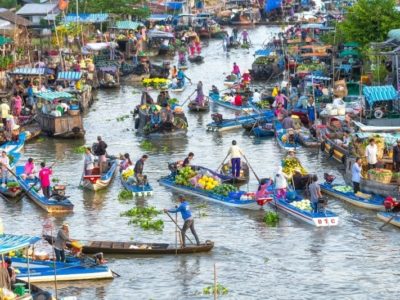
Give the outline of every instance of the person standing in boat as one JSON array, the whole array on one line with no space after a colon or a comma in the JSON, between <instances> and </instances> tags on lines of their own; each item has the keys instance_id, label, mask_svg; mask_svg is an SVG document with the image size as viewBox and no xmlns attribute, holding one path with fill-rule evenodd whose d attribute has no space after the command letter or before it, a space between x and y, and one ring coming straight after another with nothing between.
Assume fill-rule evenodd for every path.
<instances>
[{"instance_id":1,"label":"person standing in boat","mask_svg":"<svg viewBox=\"0 0 400 300\"><path fill-rule=\"evenodd\" d=\"M52 169L45 166L45 162L41 162L40 167L41 165L41 170L39 171L39 175L38 175L40 180L42 191L44 196L48 199L50 198L50 175L52 175Z\"/></svg>"},{"instance_id":2,"label":"person standing in boat","mask_svg":"<svg viewBox=\"0 0 400 300\"><path fill-rule=\"evenodd\" d=\"M90 147L86 147L85 149L84 160L84 174L87 175L92 175L92 174L94 167L94 157L91 151L91 149Z\"/></svg>"},{"instance_id":3,"label":"person standing in boat","mask_svg":"<svg viewBox=\"0 0 400 300\"><path fill-rule=\"evenodd\" d=\"M17 117L18 118L20 116L22 108L22 102L23 102L21 97L19 93L20 92L15 92L14 95L12 103L13 113L13 115Z\"/></svg>"},{"instance_id":4,"label":"person standing in boat","mask_svg":"<svg viewBox=\"0 0 400 300\"><path fill-rule=\"evenodd\" d=\"M164 209L164 212L175 213L176 213L180 212L183 220L184 220L184 224L181 231L182 241L182 247L186 247L186 242L185 244L186 236L186 232L189 227L192 233L195 238L197 245L200 245L200 242L194 227L194 219L190 210L189 204L185 200L184 196L180 195L178 198L180 205L174 209Z\"/></svg>"},{"instance_id":5,"label":"person standing in boat","mask_svg":"<svg viewBox=\"0 0 400 300\"><path fill-rule=\"evenodd\" d=\"M369 145L366 147L365 152L365 157L367 158L368 164L368 170L376 168L376 166L378 159L377 157L378 153L378 149L374 139L372 137L369 141Z\"/></svg>"},{"instance_id":6,"label":"person standing in boat","mask_svg":"<svg viewBox=\"0 0 400 300\"><path fill-rule=\"evenodd\" d=\"M239 79L241 75L240 69L238 65L237 65L235 61L233 64L232 74L233 74Z\"/></svg>"},{"instance_id":7,"label":"person standing in boat","mask_svg":"<svg viewBox=\"0 0 400 300\"><path fill-rule=\"evenodd\" d=\"M204 97L203 86L202 81L199 81L197 85L196 91L197 93L196 98L196 102L199 106L203 106L204 104Z\"/></svg>"},{"instance_id":8,"label":"person standing in boat","mask_svg":"<svg viewBox=\"0 0 400 300\"><path fill-rule=\"evenodd\" d=\"M101 175L105 170L106 169L105 167L107 160L106 156L106 152L107 144L102 140L101 136L98 136L97 139L97 145L95 149L94 154L98 156L99 170Z\"/></svg>"},{"instance_id":9,"label":"person standing in boat","mask_svg":"<svg viewBox=\"0 0 400 300\"><path fill-rule=\"evenodd\" d=\"M2 151L1 157L0 160L1 165L2 181L2 187L5 187L7 182L8 176L8 171L10 167L9 163L9 159L6 151Z\"/></svg>"},{"instance_id":10,"label":"person standing in boat","mask_svg":"<svg viewBox=\"0 0 400 300\"><path fill-rule=\"evenodd\" d=\"M360 185L362 169L362 161L360 157L357 157L352 167L352 176L353 190L354 194L355 194L360 191Z\"/></svg>"},{"instance_id":11,"label":"person standing in boat","mask_svg":"<svg viewBox=\"0 0 400 300\"><path fill-rule=\"evenodd\" d=\"M243 152L242 151L237 144L236 140L234 140L233 139L232 144L228 152L228 155L230 155L232 168L232 176L237 178L240 177L241 161L241 157L243 156Z\"/></svg>"},{"instance_id":12,"label":"person standing in boat","mask_svg":"<svg viewBox=\"0 0 400 300\"><path fill-rule=\"evenodd\" d=\"M2 120L4 130L5 129L7 128L7 118L9 117L10 109L10 108L7 102L8 102L7 99L3 98L2 100L2 104L0 106L0 112Z\"/></svg>"},{"instance_id":13,"label":"person standing in boat","mask_svg":"<svg viewBox=\"0 0 400 300\"><path fill-rule=\"evenodd\" d=\"M393 167L395 172L400 172L400 139L398 139L397 142L396 146L393 147Z\"/></svg>"},{"instance_id":14,"label":"person standing in boat","mask_svg":"<svg viewBox=\"0 0 400 300\"><path fill-rule=\"evenodd\" d=\"M143 176L144 164L147 159L148 159L148 155L143 155L136 163L134 169L134 175L136 179L137 183L137 184L144 185L147 183L147 178L144 174Z\"/></svg>"},{"instance_id":15,"label":"person standing in boat","mask_svg":"<svg viewBox=\"0 0 400 300\"><path fill-rule=\"evenodd\" d=\"M278 199L286 199L287 185L287 180L288 176L283 172L283 169L280 165L275 175L274 181L275 187L275 194Z\"/></svg>"},{"instance_id":16,"label":"person standing in boat","mask_svg":"<svg viewBox=\"0 0 400 300\"><path fill-rule=\"evenodd\" d=\"M234 42L237 42L238 38L238 30L236 27L232 30L233 38Z\"/></svg>"},{"instance_id":17,"label":"person standing in boat","mask_svg":"<svg viewBox=\"0 0 400 300\"><path fill-rule=\"evenodd\" d=\"M244 29L241 35L242 35L243 44L246 45L250 44L249 43L249 34L246 29Z\"/></svg>"},{"instance_id":18,"label":"person standing in boat","mask_svg":"<svg viewBox=\"0 0 400 300\"><path fill-rule=\"evenodd\" d=\"M69 226L67 223L63 223L63 224L60 230L58 231L57 236L54 243L54 249L56 257L56 261L60 262L64 262L66 261L65 254L66 242L70 242L69 233Z\"/></svg>"},{"instance_id":19,"label":"person standing in boat","mask_svg":"<svg viewBox=\"0 0 400 300\"><path fill-rule=\"evenodd\" d=\"M194 153L192 152L190 152L186 158L184 160L182 164L182 167L190 166L190 163L191 161L194 157Z\"/></svg>"},{"instance_id":20,"label":"person standing in boat","mask_svg":"<svg viewBox=\"0 0 400 300\"><path fill-rule=\"evenodd\" d=\"M322 195L319 184L318 183L318 179L317 175L313 175L312 179L312 183L309 186L310 199L311 205L313 209L313 212L316 213L318 212L318 202Z\"/></svg>"}]
</instances>

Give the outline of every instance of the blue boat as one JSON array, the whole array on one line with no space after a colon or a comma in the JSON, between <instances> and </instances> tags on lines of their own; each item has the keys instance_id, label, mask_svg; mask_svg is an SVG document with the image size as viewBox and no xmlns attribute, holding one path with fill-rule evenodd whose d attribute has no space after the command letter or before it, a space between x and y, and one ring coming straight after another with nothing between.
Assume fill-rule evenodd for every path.
<instances>
[{"instance_id":1,"label":"blue boat","mask_svg":"<svg viewBox=\"0 0 400 300\"><path fill-rule=\"evenodd\" d=\"M237 106L233 104L228 101L224 101L221 97L219 93L215 93L211 92L209 94L209 98L211 101L212 102L223 107L237 111L252 111L254 110L254 106L250 103L241 106Z\"/></svg>"},{"instance_id":2,"label":"blue boat","mask_svg":"<svg viewBox=\"0 0 400 300\"><path fill-rule=\"evenodd\" d=\"M254 127L251 131L251 133L255 136L259 138L268 137L272 137L275 135L275 131L272 123L268 123Z\"/></svg>"},{"instance_id":3,"label":"blue boat","mask_svg":"<svg viewBox=\"0 0 400 300\"><path fill-rule=\"evenodd\" d=\"M282 124L277 120L274 121L275 133L276 139L278 144L282 149L287 150L295 150L301 148L301 145L299 144L297 135L294 132L294 140L290 141L287 139L288 135L288 130L282 128Z\"/></svg>"},{"instance_id":4,"label":"blue boat","mask_svg":"<svg viewBox=\"0 0 400 300\"><path fill-rule=\"evenodd\" d=\"M385 222L385 223L388 222L393 225L397 227L400 227L400 215L396 214L398 213L388 212L378 212L377 215L378 219L379 219Z\"/></svg>"},{"instance_id":5,"label":"blue boat","mask_svg":"<svg viewBox=\"0 0 400 300\"><path fill-rule=\"evenodd\" d=\"M21 175L23 174L24 170L24 166L16 166L16 180L20 186L22 190L24 190L29 198L36 204L43 209L49 213L65 213L72 212L74 206L70 200L64 194L65 190L65 186L55 185L51 187L51 196L48 200L39 190L40 185L39 184L40 180L37 177L33 179L29 178L23 179ZM33 185L37 185L37 187L32 187Z\"/></svg>"},{"instance_id":6,"label":"blue boat","mask_svg":"<svg viewBox=\"0 0 400 300\"><path fill-rule=\"evenodd\" d=\"M137 185L133 183L130 183L122 178L122 175L121 177L121 182L123 187L127 190L131 192L132 192L133 196L141 197L142 196L149 196L153 195L153 190L152 186L148 183L145 185Z\"/></svg>"},{"instance_id":7,"label":"blue boat","mask_svg":"<svg viewBox=\"0 0 400 300\"><path fill-rule=\"evenodd\" d=\"M188 186L180 185L175 183L175 179L173 175L169 175L159 179L159 184L168 188L190 195L197 196L210 201L233 207L252 210L259 210L263 207L258 204L256 200L240 200L240 197L232 197L219 195L199 188ZM244 194L244 191L239 191L236 195Z\"/></svg>"},{"instance_id":8,"label":"blue boat","mask_svg":"<svg viewBox=\"0 0 400 300\"><path fill-rule=\"evenodd\" d=\"M309 210L301 209L293 204L297 201L304 200L300 196L296 196L296 200L292 201L288 199L279 199L275 196L273 196L274 200L267 203L271 206L281 210L296 219L314 226L319 227L326 227L337 226L339 221L337 215L330 211L317 212L313 212Z\"/></svg>"},{"instance_id":9,"label":"blue boat","mask_svg":"<svg viewBox=\"0 0 400 300\"><path fill-rule=\"evenodd\" d=\"M4 197L8 199L17 197L22 191L22 190L18 182L11 176L13 174L8 174L8 178L7 179L6 184L4 187L1 183L0 186L0 194L4 196ZM10 159L10 168L12 169L15 167L19 160L21 155L19 152L10 152L8 155ZM2 178L0 176L0 183L2 182Z\"/></svg>"},{"instance_id":10,"label":"blue boat","mask_svg":"<svg viewBox=\"0 0 400 300\"><path fill-rule=\"evenodd\" d=\"M17 141L9 141L5 143L0 146L0 152L2 151L6 151L7 153L16 152L20 152L24 146L25 142L27 137L26 132L21 132L23 133L20 133Z\"/></svg>"},{"instance_id":11,"label":"blue boat","mask_svg":"<svg viewBox=\"0 0 400 300\"><path fill-rule=\"evenodd\" d=\"M92 172L92 175L82 175L82 186L87 189L94 191L96 191L107 188L111 182L115 174L116 170L118 166L118 160L113 157L108 157L107 160L108 167L107 170L100 175L99 172L99 167L95 167Z\"/></svg>"},{"instance_id":12,"label":"blue boat","mask_svg":"<svg viewBox=\"0 0 400 300\"><path fill-rule=\"evenodd\" d=\"M325 182L321 184L320 183L321 191L331 196L342 200L358 207L372 210L381 211L385 211L384 202L385 198L379 195L375 195L362 193L356 194L351 190L354 188L350 187L347 189L350 191L340 191L344 185L334 184L330 184Z\"/></svg>"},{"instance_id":13,"label":"blue boat","mask_svg":"<svg viewBox=\"0 0 400 300\"><path fill-rule=\"evenodd\" d=\"M257 122L262 123L267 122L271 122L273 118L273 114L272 111L266 111L261 113L241 116L235 118L227 119L223 119L219 122L214 121L206 125L208 131L216 131L218 132L231 130L245 127L246 126L248 127Z\"/></svg>"}]
</instances>

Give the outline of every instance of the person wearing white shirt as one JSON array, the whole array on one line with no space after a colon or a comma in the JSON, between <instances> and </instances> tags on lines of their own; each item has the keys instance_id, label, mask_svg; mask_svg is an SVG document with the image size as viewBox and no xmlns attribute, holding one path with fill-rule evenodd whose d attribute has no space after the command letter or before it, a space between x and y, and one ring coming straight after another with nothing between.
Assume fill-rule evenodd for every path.
<instances>
[{"instance_id":1,"label":"person wearing white shirt","mask_svg":"<svg viewBox=\"0 0 400 300\"><path fill-rule=\"evenodd\" d=\"M256 88L253 94L252 102L255 103L259 103L261 100L261 95Z\"/></svg>"},{"instance_id":2,"label":"person wearing white shirt","mask_svg":"<svg viewBox=\"0 0 400 300\"><path fill-rule=\"evenodd\" d=\"M235 177L240 177L241 159L241 158L243 155L242 151L241 150L237 145L237 143L234 139L232 142L232 146L230 148L228 152L228 156L229 154L231 158L232 170L232 176Z\"/></svg>"},{"instance_id":3,"label":"person wearing white shirt","mask_svg":"<svg viewBox=\"0 0 400 300\"><path fill-rule=\"evenodd\" d=\"M365 156L367 159L368 165L368 169L371 169L376 168L377 160L378 149L374 139L372 137L369 142L369 144L366 148L365 152Z\"/></svg>"}]
</instances>

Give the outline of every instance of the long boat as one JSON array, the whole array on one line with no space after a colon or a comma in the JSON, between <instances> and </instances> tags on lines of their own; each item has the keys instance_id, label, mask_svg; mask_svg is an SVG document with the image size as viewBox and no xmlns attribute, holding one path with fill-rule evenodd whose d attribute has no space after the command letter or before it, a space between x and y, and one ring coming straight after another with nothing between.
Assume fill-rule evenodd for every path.
<instances>
[{"instance_id":1,"label":"long boat","mask_svg":"<svg viewBox=\"0 0 400 300\"><path fill-rule=\"evenodd\" d=\"M72 212L74 206L68 197L55 195L54 194L48 199L38 191L31 185L35 185L39 183L39 178L31 179L29 178L23 179L21 175L23 174L24 168L23 166L16 166L16 180L21 188L25 191L29 199L30 199L41 208L50 213L65 213Z\"/></svg>"},{"instance_id":2,"label":"long boat","mask_svg":"<svg viewBox=\"0 0 400 300\"><path fill-rule=\"evenodd\" d=\"M377 215L378 219L383 220L381 221L388 222L390 219L390 222L389 223L397 227L400 227L400 215L397 214L392 212L378 212Z\"/></svg>"},{"instance_id":3,"label":"long boat","mask_svg":"<svg viewBox=\"0 0 400 300\"><path fill-rule=\"evenodd\" d=\"M228 101L224 101L220 96L219 94L210 92L209 95L210 100L214 103L223 107L237 111L252 111L255 109L254 108L251 104L247 103L246 105L238 106L235 105Z\"/></svg>"},{"instance_id":4,"label":"long boat","mask_svg":"<svg viewBox=\"0 0 400 300\"><path fill-rule=\"evenodd\" d=\"M181 185L175 183L174 176L169 175L159 179L159 184L168 188L187 194L200 197L207 200L218 203L233 207L252 210L258 210L262 207L258 205L256 200L242 200L216 194L199 188Z\"/></svg>"},{"instance_id":5,"label":"long boat","mask_svg":"<svg viewBox=\"0 0 400 300\"><path fill-rule=\"evenodd\" d=\"M284 136L287 134L287 130L285 129L278 129L277 131L276 129L276 134L275 134L277 142L280 147L285 150L292 150L292 149L296 150L302 147L301 146L296 140L294 142L284 141L283 140Z\"/></svg>"},{"instance_id":6,"label":"long boat","mask_svg":"<svg viewBox=\"0 0 400 300\"><path fill-rule=\"evenodd\" d=\"M211 251L215 244L211 241L207 241L199 245L192 244L188 244L183 248L179 245L167 243L152 243L132 242L96 241L86 241L82 243L82 252L86 254L93 254L101 252L105 254L118 254L141 255L165 255L186 254L190 254ZM50 236L44 236L44 239L51 243L55 239ZM67 243L67 247L72 247L71 243Z\"/></svg>"},{"instance_id":7,"label":"long boat","mask_svg":"<svg viewBox=\"0 0 400 300\"><path fill-rule=\"evenodd\" d=\"M152 186L148 183L145 185L138 185L130 183L122 178L122 175L121 178L121 183L124 188L129 191L132 192L133 196L139 196L137 197L144 196L149 196L153 195L153 190Z\"/></svg>"},{"instance_id":8,"label":"long boat","mask_svg":"<svg viewBox=\"0 0 400 300\"><path fill-rule=\"evenodd\" d=\"M329 138L325 138L323 142L320 145L320 149L326 153L329 157L334 159L340 163L346 164L346 159L348 158L350 154L349 149L340 146L330 139Z\"/></svg>"},{"instance_id":9,"label":"long boat","mask_svg":"<svg viewBox=\"0 0 400 300\"><path fill-rule=\"evenodd\" d=\"M311 211L301 209L293 205L286 200L288 199L277 199L274 195L274 200L267 203L273 207L276 207L294 218L301 221L317 227L324 227L337 226L339 220L337 215L330 211L320 212L315 213ZM298 198L297 200L302 200Z\"/></svg>"},{"instance_id":10,"label":"long boat","mask_svg":"<svg viewBox=\"0 0 400 300\"><path fill-rule=\"evenodd\" d=\"M241 160L240 172L240 176L238 177L234 177L231 175L232 171L232 166L230 162L225 163L221 168L220 174L232 178L230 179L225 179L224 182L227 183L239 184L243 184L249 181L250 173L249 167L245 161Z\"/></svg>"},{"instance_id":11,"label":"long boat","mask_svg":"<svg viewBox=\"0 0 400 300\"><path fill-rule=\"evenodd\" d=\"M100 175L99 172L99 168L97 167L92 170L94 174L90 175L83 175L82 177L82 181L81 185L85 188L94 191L96 191L107 188L111 182L115 174L118 165L118 161L114 157L110 157L106 159L108 160L107 161L108 166L107 171Z\"/></svg>"},{"instance_id":12,"label":"long boat","mask_svg":"<svg viewBox=\"0 0 400 300\"><path fill-rule=\"evenodd\" d=\"M321 191L331 196L339 199L349 203L355 206L367 209L379 211L385 211L384 202L384 197L377 195L367 194L363 193L358 195L351 191L343 191L339 190L344 186L342 185L334 184L330 184L325 182L325 183L320 184Z\"/></svg>"},{"instance_id":13,"label":"long boat","mask_svg":"<svg viewBox=\"0 0 400 300\"><path fill-rule=\"evenodd\" d=\"M268 137L273 137L275 134L275 132L273 128L273 124L269 123L265 123L267 124L262 124L258 126L255 126L252 130L251 128L251 133L255 135L254 136L259 138Z\"/></svg>"},{"instance_id":14,"label":"long boat","mask_svg":"<svg viewBox=\"0 0 400 300\"><path fill-rule=\"evenodd\" d=\"M0 151L6 151L7 153L16 152L20 152L24 146L27 138L27 136L26 132L21 132L18 137L18 140L16 141L9 141L5 143L0 146Z\"/></svg>"},{"instance_id":15,"label":"long boat","mask_svg":"<svg viewBox=\"0 0 400 300\"><path fill-rule=\"evenodd\" d=\"M253 114L241 116L235 118L227 119L223 119L219 122L214 121L206 125L208 131L214 131L219 132L237 129L241 128L245 125L253 124L257 122L269 122L273 119L273 114L271 111L267 111L257 114Z\"/></svg>"},{"instance_id":16,"label":"long boat","mask_svg":"<svg viewBox=\"0 0 400 300\"><path fill-rule=\"evenodd\" d=\"M204 105L199 105L196 100L193 100L189 102L188 107L190 112L208 112L210 109L209 97L205 97Z\"/></svg>"},{"instance_id":17,"label":"long boat","mask_svg":"<svg viewBox=\"0 0 400 300\"><path fill-rule=\"evenodd\" d=\"M365 132L370 132L374 133L375 132L386 132L384 133L393 132L400 132L400 126L371 126L363 124L362 123L357 121L353 121L354 124L358 127L360 131Z\"/></svg>"}]
</instances>

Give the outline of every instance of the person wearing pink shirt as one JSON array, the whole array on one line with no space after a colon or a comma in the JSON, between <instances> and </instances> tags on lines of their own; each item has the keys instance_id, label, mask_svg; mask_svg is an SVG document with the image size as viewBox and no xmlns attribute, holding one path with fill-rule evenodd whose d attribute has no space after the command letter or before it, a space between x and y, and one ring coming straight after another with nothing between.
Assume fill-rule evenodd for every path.
<instances>
[{"instance_id":1,"label":"person wearing pink shirt","mask_svg":"<svg viewBox=\"0 0 400 300\"><path fill-rule=\"evenodd\" d=\"M47 198L49 199L50 197L50 175L52 175L52 171L51 168L48 168L46 167L44 162L40 163L41 169L39 173L39 177L42 189L43 195Z\"/></svg>"},{"instance_id":2,"label":"person wearing pink shirt","mask_svg":"<svg viewBox=\"0 0 400 300\"><path fill-rule=\"evenodd\" d=\"M236 62L234 62L233 67L232 74L236 75L238 79L239 77L240 79L240 69L238 65L237 66Z\"/></svg>"},{"instance_id":3,"label":"person wearing pink shirt","mask_svg":"<svg viewBox=\"0 0 400 300\"><path fill-rule=\"evenodd\" d=\"M14 116L19 117L22 109L22 99L19 93L17 92L14 93L13 102L13 112Z\"/></svg>"},{"instance_id":4,"label":"person wearing pink shirt","mask_svg":"<svg viewBox=\"0 0 400 300\"><path fill-rule=\"evenodd\" d=\"M27 162L24 167L24 173L20 176L25 180L27 178L33 179L35 176L36 171L35 169L35 165L33 159L34 158L29 158Z\"/></svg>"},{"instance_id":5,"label":"person wearing pink shirt","mask_svg":"<svg viewBox=\"0 0 400 300\"><path fill-rule=\"evenodd\" d=\"M282 95L281 91L278 91L278 95L275 98L274 106L277 107L280 103L284 108L285 106L285 98L287 102L287 98L283 93Z\"/></svg>"}]
</instances>

